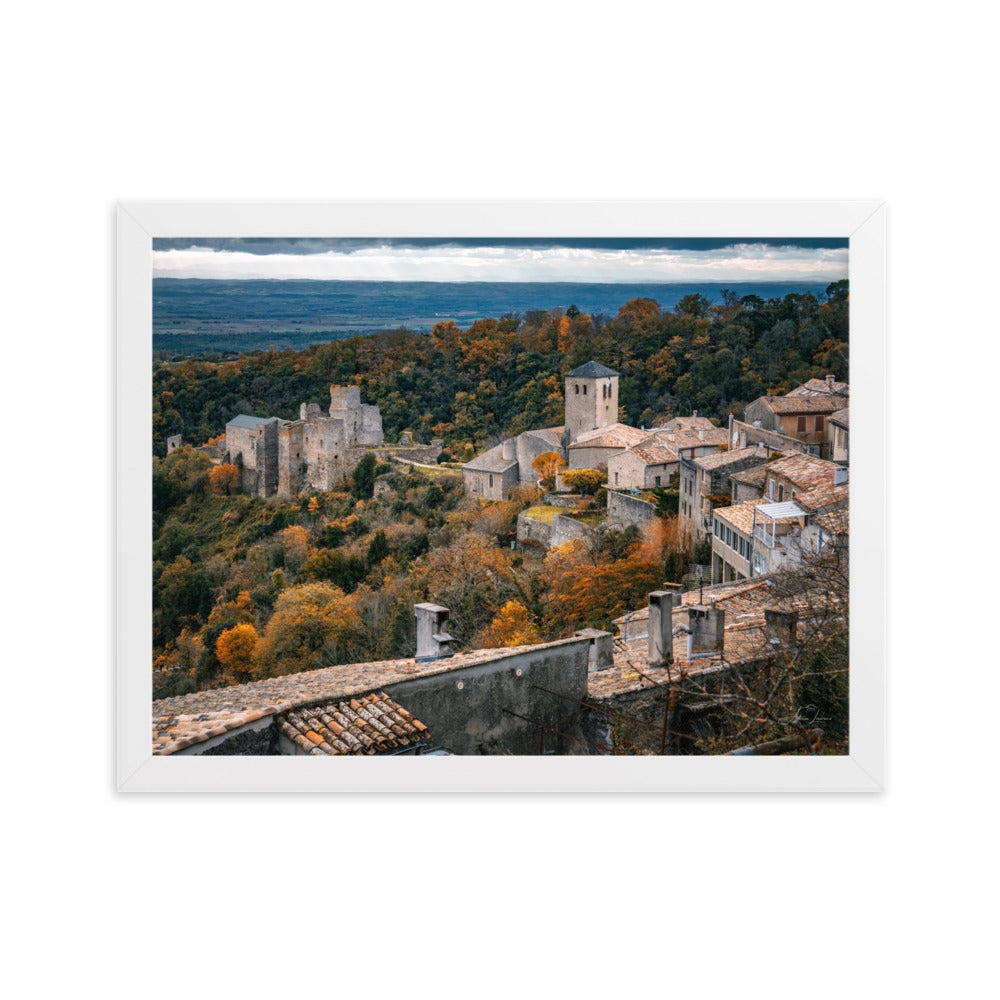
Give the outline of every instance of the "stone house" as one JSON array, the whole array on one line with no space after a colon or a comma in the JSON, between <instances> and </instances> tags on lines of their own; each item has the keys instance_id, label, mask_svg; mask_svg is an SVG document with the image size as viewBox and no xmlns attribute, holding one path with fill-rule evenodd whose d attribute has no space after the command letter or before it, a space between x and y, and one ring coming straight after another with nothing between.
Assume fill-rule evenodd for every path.
<instances>
[{"instance_id":1,"label":"stone house","mask_svg":"<svg viewBox=\"0 0 1000 1000\"><path fill-rule=\"evenodd\" d=\"M503 500L520 480L518 462L511 449L506 449L507 442L490 449L463 466L462 474L466 491L469 495L481 497L486 500ZM505 457L506 452L510 457Z\"/></svg>"},{"instance_id":2,"label":"stone house","mask_svg":"<svg viewBox=\"0 0 1000 1000\"><path fill-rule=\"evenodd\" d=\"M568 447L568 463L570 469L595 469L601 466L607 467L611 458L630 448L638 446L650 437L649 432L616 422L605 429L591 431L578 437Z\"/></svg>"},{"instance_id":3,"label":"stone house","mask_svg":"<svg viewBox=\"0 0 1000 1000\"><path fill-rule=\"evenodd\" d=\"M712 529L712 511L714 507L728 505L731 498L730 476L734 473L765 464L771 452L764 444L731 451L719 451L699 457L682 457L680 464L680 493L678 513L685 525L698 536L707 535Z\"/></svg>"},{"instance_id":4,"label":"stone house","mask_svg":"<svg viewBox=\"0 0 1000 1000\"><path fill-rule=\"evenodd\" d=\"M712 562L712 580L724 582L746 576L759 576L797 565L806 554L817 554L833 544L846 553L848 532L849 476L847 468L807 455L797 454L782 458L750 471L757 474L761 470L758 496L713 511ZM744 489L751 489L749 473L742 473L732 478Z\"/></svg>"},{"instance_id":5,"label":"stone house","mask_svg":"<svg viewBox=\"0 0 1000 1000\"><path fill-rule=\"evenodd\" d=\"M736 421L737 427L730 427L731 448L734 431L740 447L763 440L780 450L785 450L780 440L769 441L766 437L752 432L768 432L788 441L800 442L803 451L825 458L832 457L830 418L845 407L849 400L849 386L836 381L831 374L825 380L812 379L783 396L768 395L752 402L745 409L743 422Z\"/></svg>"},{"instance_id":6,"label":"stone house","mask_svg":"<svg viewBox=\"0 0 1000 1000\"><path fill-rule=\"evenodd\" d=\"M671 474L679 468L678 452L661 441L661 435L655 435L647 438L638 445L613 455L608 461L608 483L617 489L642 490L657 487L669 487Z\"/></svg>"}]
</instances>

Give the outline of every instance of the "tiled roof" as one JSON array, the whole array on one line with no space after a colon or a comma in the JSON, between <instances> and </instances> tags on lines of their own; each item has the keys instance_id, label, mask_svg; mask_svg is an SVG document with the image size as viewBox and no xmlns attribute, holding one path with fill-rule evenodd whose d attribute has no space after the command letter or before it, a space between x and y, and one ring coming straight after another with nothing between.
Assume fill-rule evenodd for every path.
<instances>
[{"instance_id":1,"label":"tiled roof","mask_svg":"<svg viewBox=\"0 0 1000 1000\"><path fill-rule=\"evenodd\" d=\"M850 511L849 504L845 503L827 511L812 516L812 520L822 528L824 532L833 535L850 535Z\"/></svg>"},{"instance_id":2,"label":"tiled roof","mask_svg":"<svg viewBox=\"0 0 1000 1000\"><path fill-rule=\"evenodd\" d=\"M518 464L516 459L503 459L503 444L494 447L483 453L463 466L463 470L501 473Z\"/></svg>"},{"instance_id":3,"label":"tiled roof","mask_svg":"<svg viewBox=\"0 0 1000 1000\"><path fill-rule=\"evenodd\" d=\"M766 405L775 413L780 415L801 414L820 414L831 413L841 408L844 401L843 397L827 395L811 397L781 396L765 398Z\"/></svg>"},{"instance_id":4,"label":"tiled roof","mask_svg":"<svg viewBox=\"0 0 1000 1000\"><path fill-rule=\"evenodd\" d=\"M786 394L790 396L807 396L824 393L844 397L849 397L849 384L844 382L829 382L824 379L811 379Z\"/></svg>"},{"instance_id":5,"label":"tiled roof","mask_svg":"<svg viewBox=\"0 0 1000 1000\"><path fill-rule=\"evenodd\" d=\"M832 484L835 471L838 467L833 463L814 456L799 453L790 455L769 464L767 468L772 473L791 482L796 488L804 493Z\"/></svg>"},{"instance_id":6,"label":"tiled roof","mask_svg":"<svg viewBox=\"0 0 1000 1000\"><path fill-rule=\"evenodd\" d=\"M614 620L620 632L614 643L614 667L588 674L588 696L594 699L610 698L718 669L722 661L718 656L687 661L687 635L675 626L673 649L674 662L670 668L650 668L647 663L648 647L648 606ZM714 597L717 605L726 611L723 657L729 663L759 657L768 651L763 629L765 608L808 611L808 596L790 598L782 595L768 578L752 580L703 588L702 598L706 604ZM682 594L682 609L700 602L698 589ZM682 614L674 608L679 626ZM628 635L638 636L629 640Z\"/></svg>"},{"instance_id":7,"label":"tiled roof","mask_svg":"<svg viewBox=\"0 0 1000 1000\"><path fill-rule=\"evenodd\" d=\"M647 465L657 465L675 463L679 461L677 451L662 441L665 435L653 435L631 449L631 453L636 455Z\"/></svg>"},{"instance_id":8,"label":"tiled roof","mask_svg":"<svg viewBox=\"0 0 1000 1000\"><path fill-rule=\"evenodd\" d=\"M815 511L847 500L849 496L849 483L834 486L831 482L808 491L796 494L796 500L803 506Z\"/></svg>"},{"instance_id":9,"label":"tiled roof","mask_svg":"<svg viewBox=\"0 0 1000 1000\"><path fill-rule=\"evenodd\" d=\"M470 650L448 658L418 663L414 658L340 665L157 700L152 703L153 753L168 754L265 716L312 705L339 701L407 680L444 673L500 659L528 649L542 649L577 640L558 640L551 643L496 649Z\"/></svg>"},{"instance_id":10,"label":"tiled roof","mask_svg":"<svg viewBox=\"0 0 1000 1000\"><path fill-rule=\"evenodd\" d=\"M664 428L678 430L714 430L718 429L708 418L699 416L681 416L673 418L664 425Z\"/></svg>"},{"instance_id":11,"label":"tiled roof","mask_svg":"<svg viewBox=\"0 0 1000 1000\"><path fill-rule=\"evenodd\" d=\"M729 476L731 481L747 485L758 487L762 486L767 476L769 465L765 462L760 465L738 472L733 473Z\"/></svg>"},{"instance_id":12,"label":"tiled roof","mask_svg":"<svg viewBox=\"0 0 1000 1000\"><path fill-rule=\"evenodd\" d=\"M671 431L656 430L657 436L665 436L679 448L716 446L728 443L728 429L712 426L708 428L684 428Z\"/></svg>"},{"instance_id":13,"label":"tiled roof","mask_svg":"<svg viewBox=\"0 0 1000 1000\"><path fill-rule=\"evenodd\" d=\"M614 376L618 376L619 373L592 360L572 371L568 373L567 377L592 378L597 378Z\"/></svg>"},{"instance_id":14,"label":"tiled roof","mask_svg":"<svg viewBox=\"0 0 1000 1000\"><path fill-rule=\"evenodd\" d=\"M561 448L561 444L562 436L565 430L564 426L536 429L524 432L525 437L540 439L553 448L553 450L557 450Z\"/></svg>"},{"instance_id":15,"label":"tiled roof","mask_svg":"<svg viewBox=\"0 0 1000 1000\"><path fill-rule=\"evenodd\" d=\"M153 754L167 755L186 748L277 713L278 707L261 700L258 707L199 711L194 707L187 713L166 712L157 716L157 702L153 702Z\"/></svg>"},{"instance_id":16,"label":"tiled roof","mask_svg":"<svg viewBox=\"0 0 1000 1000\"><path fill-rule=\"evenodd\" d=\"M748 535L752 533L754 518L754 508L772 503L767 499L760 498L727 507L715 508L712 511L713 516L717 516L731 526ZM776 518L776 523L790 523L796 521L795 517ZM763 520L759 515L757 521L759 525Z\"/></svg>"},{"instance_id":17,"label":"tiled roof","mask_svg":"<svg viewBox=\"0 0 1000 1000\"><path fill-rule=\"evenodd\" d=\"M275 417L259 417L240 414L227 423L227 427L230 426L246 429L255 429L261 426L279 420Z\"/></svg>"},{"instance_id":18,"label":"tiled roof","mask_svg":"<svg viewBox=\"0 0 1000 1000\"><path fill-rule=\"evenodd\" d=\"M370 755L414 745L426 739L427 727L381 691L360 698L339 701L319 706L289 711L283 714L279 722L279 731L311 755Z\"/></svg>"},{"instance_id":19,"label":"tiled roof","mask_svg":"<svg viewBox=\"0 0 1000 1000\"><path fill-rule=\"evenodd\" d=\"M727 465L742 461L758 455L762 464L767 460L767 449L751 446L733 451L722 451L715 454L710 454L693 459L694 464L704 470L723 468Z\"/></svg>"},{"instance_id":20,"label":"tiled roof","mask_svg":"<svg viewBox=\"0 0 1000 1000\"><path fill-rule=\"evenodd\" d=\"M845 408L837 411L831 415L830 420L840 425L845 428L849 428L849 408Z\"/></svg>"},{"instance_id":21,"label":"tiled roof","mask_svg":"<svg viewBox=\"0 0 1000 1000\"><path fill-rule=\"evenodd\" d=\"M650 436L648 431L644 431L621 423L616 423L606 428L588 432L580 436L569 448L616 448L623 449L640 444Z\"/></svg>"}]
</instances>

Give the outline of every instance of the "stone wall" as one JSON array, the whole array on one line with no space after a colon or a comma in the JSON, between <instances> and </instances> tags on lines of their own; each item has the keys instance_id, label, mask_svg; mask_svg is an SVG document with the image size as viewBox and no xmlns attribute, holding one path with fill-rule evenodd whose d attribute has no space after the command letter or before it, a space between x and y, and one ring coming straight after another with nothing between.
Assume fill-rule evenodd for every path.
<instances>
[{"instance_id":1,"label":"stone wall","mask_svg":"<svg viewBox=\"0 0 1000 1000\"><path fill-rule=\"evenodd\" d=\"M517 524L517 539L519 543L531 538L548 549L572 540L588 541L587 526L573 518L558 514L555 515L551 524L519 514Z\"/></svg>"},{"instance_id":2,"label":"stone wall","mask_svg":"<svg viewBox=\"0 0 1000 1000\"><path fill-rule=\"evenodd\" d=\"M607 517L608 521L623 527L633 525L641 529L652 520L655 515L655 506L647 501L630 495L612 490L607 490L608 510Z\"/></svg>"},{"instance_id":3,"label":"stone wall","mask_svg":"<svg viewBox=\"0 0 1000 1000\"><path fill-rule=\"evenodd\" d=\"M575 702L561 699L541 689L584 700L587 684L589 640L583 636L449 672L387 686L382 690L427 726L433 742L457 754L497 754L536 755L539 751L539 729L535 722L549 728L541 733L545 749L562 754L579 754L581 746L558 733L572 733L572 721L578 707Z\"/></svg>"}]
</instances>

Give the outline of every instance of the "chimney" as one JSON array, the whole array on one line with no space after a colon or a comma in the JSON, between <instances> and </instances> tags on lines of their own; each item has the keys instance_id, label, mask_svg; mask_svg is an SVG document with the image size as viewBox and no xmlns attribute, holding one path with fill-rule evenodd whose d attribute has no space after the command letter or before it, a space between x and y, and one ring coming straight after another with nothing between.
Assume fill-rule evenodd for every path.
<instances>
[{"instance_id":1,"label":"chimney","mask_svg":"<svg viewBox=\"0 0 1000 1000\"><path fill-rule=\"evenodd\" d=\"M694 410L692 415L692 419L697 418L698 416L698 411L696 410Z\"/></svg>"},{"instance_id":2,"label":"chimney","mask_svg":"<svg viewBox=\"0 0 1000 1000\"><path fill-rule=\"evenodd\" d=\"M692 605L688 608L689 649L692 656L710 656L724 651L724 640L725 610L715 607L715 599L711 598L710 605Z\"/></svg>"},{"instance_id":3,"label":"chimney","mask_svg":"<svg viewBox=\"0 0 1000 1000\"><path fill-rule=\"evenodd\" d=\"M649 621L648 636L648 666L653 667L669 666L673 661L672 610L675 605L680 603L679 594L673 591L651 591L648 596Z\"/></svg>"},{"instance_id":4,"label":"chimney","mask_svg":"<svg viewBox=\"0 0 1000 1000\"><path fill-rule=\"evenodd\" d=\"M589 638L588 663L588 672L598 671L610 668L614 665L613 654L613 635L609 632L588 628L573 633L578 637Z\"/></svg>"},{"instance_id":5,"label":"chimney","mask_svg":"<svg viewBox=\"0 0 1000 1000\"><path fill-rule=\"evenodd\" d=\"M449 609L428 603L414 605L417 622L417 639L416 662L424 662L453 656L453 651L448 647L456 641L443 630L449 616Z\"/></svg>"},{"instance_id":6,"label":"chimney","mask_svg":"<svg viewBox=\"0 0 1000 1000\"><path fill-rule=\"evenodd\" d=\"M835 380L835 376L831 374L827 374L825 377L828 389L832 391L834 387Z\"/></svg>"},{"instance_id":7,"label":"chimney","mask_svg":"<svg viewBox=\"0 0 1000 1000\"><path fill-rule=\"evenodd\" d=\"M784 611L773 608L766 608L764 612L765 620L764 631L766 641L772 646L781 646L785 647L794 645L796 640L796 631L798 615L797 611Z\"/></svg>"},{"instance_id":8,"label":"chimney","mask_svg":"<svg viewBox=\"0 0 1000 1000\"><path fill-rule=\"evenodd\" d=\"M833 485L838 486L847 484L848 480L848 470L843 467L839 466L835 468L834 473Z\"/></svg>"},{"instance_id":9,"label":"chimney","mask_svg":"<svg viewBox=\"0 0 1000 1000\"><path fill-rule=\"evenodd\" d=\"M700 441L704 441L704 437L705 433L703 428L699 428L698 433L699 439Z\"/></svg>"},{"instance_id":10,"label":"chimney","mask_svg":"<svg viewBox=\"0 0 1000 1000\"><path fill-rule=\"evenodd\" d=\"M516 442L514 438L508 438L503 441L502 450L502 458L506 461L511 461L516 459Z\"/></svg>"}]
</instances>

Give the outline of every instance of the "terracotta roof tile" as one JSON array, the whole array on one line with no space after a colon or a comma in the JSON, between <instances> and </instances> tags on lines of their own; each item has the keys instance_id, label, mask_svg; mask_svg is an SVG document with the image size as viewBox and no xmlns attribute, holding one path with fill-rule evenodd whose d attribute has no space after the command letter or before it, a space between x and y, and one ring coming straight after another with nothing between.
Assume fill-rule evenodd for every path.
<instances>
[{"instance_id":1,"label":"terracotta roof tile","mask_svg":"<svg viewBox=\"0 0 1000 1000\"><path fill-rule=\"evenodd\" d=\"M369 755L412 746L426 739L427 727L413 719L409 713L381 691L363 697L286 712L281 718L279 728L283 735L311 754L313 747L328 755Z\"/></svg>"},{"instance_id":2,"label":"terracotta roof tile","mask_svg":"<svg viewBox=\"0 0 1000 1000\"><path fill-rule=\"evenodd\" d=\"M719 468L723 468L727 465L743 461L748 458L759 457L762 464L766 462L767 456L767 449L753 446L731 451L724 451L699 457L692 460L698 467L704 470L711 470Z\"/></svg>"}]
</instances>

